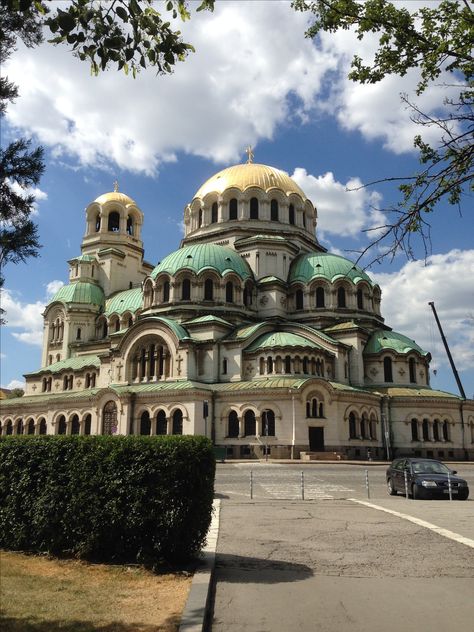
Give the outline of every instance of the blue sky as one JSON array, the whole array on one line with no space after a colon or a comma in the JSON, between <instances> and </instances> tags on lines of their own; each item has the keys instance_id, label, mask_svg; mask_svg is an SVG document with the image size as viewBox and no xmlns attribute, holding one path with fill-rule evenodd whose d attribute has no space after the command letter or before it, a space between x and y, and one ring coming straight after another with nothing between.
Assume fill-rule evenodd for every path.
<instances>
[{"instance_id":1,"label":"blue sky","mask_svg":"<svg viewBox=\"0 0 474 632\"><path fill-rule=\"evenodd\" d=\"M141 73L136 80L114 71L92 78L87 65L73 58L66 48L47 45L29 51L20 46L4 70L19 85L20 96L2 122L2 144L22 134L31 135L46 148L47 170L39 185L37 216L42 247L40 258L21 265L8 265L2 302L8 321L1 334L2 386L14 386L22 381L22 374L40 367L42 324L41 313L51 293L67 280L67 260L80 253L80 243L85 230L84 209L97 196L112 189L116 178L122 191L134 198L145 214L144 237L146 259L154 264L180 245L183 210L201 184L216 171L245 160L244 148L250 143L254 148L255 161L276 166L294 177L318 209L318 238L329 249L350 258L368 242L363 229L379 225L381 217L376 209L398 200L395 186L383 184L354 191L363 183L395 175L411 174L419 166L411 142L417 131L398 95L413 95L418 76L415 70L403 78L391 77L374 86L361 86L346 80L349 61L354 51L368 59L373 51L374 41L358 42L350 32L326 36L314 42L304 39L307 15L294 13L288 2L217 2L215 13L200 13L180 29L198 50L169 77L157 77L153 70ZM463 217L445 203L432 216L432 252L425 263L421 243L415 253L422 259L410 263L402 255L367 270L382 286L382 312L388 325L409 336L433 354L432 387L458 392L427 301L435 302L468 396L474 395L474 251L471 208L467 200ZM443 85L435 85L417 101L427 113L437 110L447 93Z\"/></svg>"}]
</instances>

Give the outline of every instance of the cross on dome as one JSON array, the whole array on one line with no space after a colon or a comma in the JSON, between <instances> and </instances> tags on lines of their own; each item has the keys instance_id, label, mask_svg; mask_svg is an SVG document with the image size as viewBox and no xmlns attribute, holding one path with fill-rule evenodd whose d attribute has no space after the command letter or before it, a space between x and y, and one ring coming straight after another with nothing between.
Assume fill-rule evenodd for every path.
<instances>
[{"instance_id":1,"label":"cross on dome","mask_svg":"<svg viewBox=\"0 0 474 632\"><path fill-rule=\"evenodd\" d=\"M119 185L118 180L115 180L113 184L114 188L114 192L118 192L119 190Z\"/></svg>"},{"instance_id":2,"label":"cross on dome","mask_svg":"<svg viewBox=\"0 0 474 632\"><path fill-rule=\"evenodd\" d=\"M247 161L247 164L251 164L253 163L254 153L251 146L250 145L246 147L245 153L246 153L248 157Z\"/></svg>"}]
</instances>

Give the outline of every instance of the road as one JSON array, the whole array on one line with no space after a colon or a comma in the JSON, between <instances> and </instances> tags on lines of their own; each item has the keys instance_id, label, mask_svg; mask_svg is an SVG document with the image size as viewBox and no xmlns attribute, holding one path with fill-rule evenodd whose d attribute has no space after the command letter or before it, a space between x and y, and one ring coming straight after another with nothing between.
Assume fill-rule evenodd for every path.
<instances>
[{"instance_id":1,"label":"road","mask_svg":"<svg viewBox=\"0 0 474 632\"><path fill-rule=\"evenodd\" d=\"M221 498L221 524L217 552L215 604L212 632L252 631L259 632L288 632L296 628L302 631L394 632L416 626L417 632L430 632L471 629L474 616L474 549L462 543L462 538L474 540L474 501L414 501L387 495L384 476L386 467L342 464L284 465L253 462L217 465L216 496ZM474 496L474 464L462 464L456 468L468 481ZM449 530L458 540L441 536L424 523ZM368 501L365 473L367 468L371 495ZM301 500L301 471L303 471L305 501ZM253 478L253 499L250 499L250 470ZM376 507L358 504L367 501ZM415 524L408 517L423 522Z\"/></svg>"}]
</instances>

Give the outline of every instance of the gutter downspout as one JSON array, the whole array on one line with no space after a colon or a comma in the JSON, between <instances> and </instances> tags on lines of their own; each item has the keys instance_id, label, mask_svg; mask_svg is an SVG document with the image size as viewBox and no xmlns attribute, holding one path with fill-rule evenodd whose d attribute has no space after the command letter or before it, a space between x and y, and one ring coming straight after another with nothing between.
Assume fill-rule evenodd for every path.
<instances>
[{"instance_id":1,"label":"gutter downspout","mask_svg":"<svg viewBox=\"0 0 474 632\"><path fill-rule=\"evenodd\" d=\"M296 428L295 405L295 397L293 389L290 389L290 393L292 397L292 434L291 455L291 459L294 460L295 456L295 450L296 432Z\"/></svg>"}]
</instances>

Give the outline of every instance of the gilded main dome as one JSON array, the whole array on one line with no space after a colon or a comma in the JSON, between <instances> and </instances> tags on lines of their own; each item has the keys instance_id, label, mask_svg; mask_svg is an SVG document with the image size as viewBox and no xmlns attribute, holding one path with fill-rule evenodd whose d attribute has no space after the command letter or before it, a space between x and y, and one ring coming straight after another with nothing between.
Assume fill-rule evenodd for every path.
<instances>
[{"instance_id":1,"label":"gilded main dome","mask_svg":"<svg viewBox=\"0 0 474 632\"><path fill-rule=\"evenodd\" d=\"M208 193L216 193L220 194L227 189L234 187L244 192L249 187L258 187L265 191L276 188L281 190L286 194L294 193L301 197L303 200L307 199L303 191L289 175L285 172L270 166L259 164L248 163L244 164L240 164L229 167L219 172L206 181L197 192L194 197L203 199Z\"/></svg>"}]
</instances>

